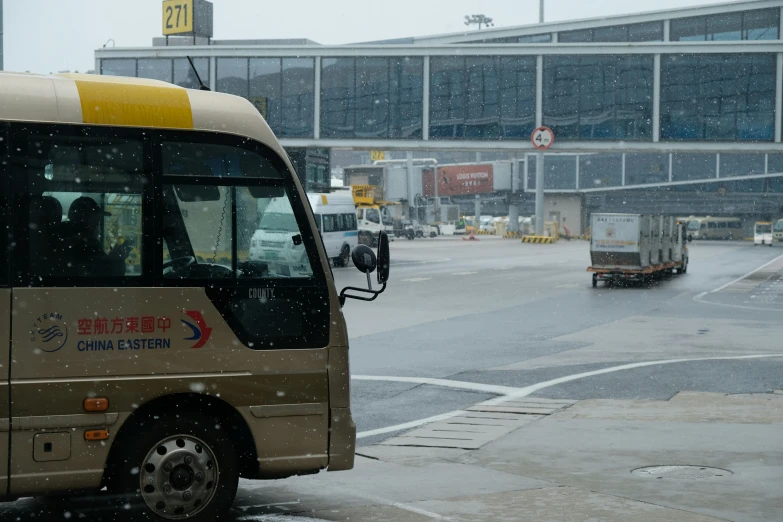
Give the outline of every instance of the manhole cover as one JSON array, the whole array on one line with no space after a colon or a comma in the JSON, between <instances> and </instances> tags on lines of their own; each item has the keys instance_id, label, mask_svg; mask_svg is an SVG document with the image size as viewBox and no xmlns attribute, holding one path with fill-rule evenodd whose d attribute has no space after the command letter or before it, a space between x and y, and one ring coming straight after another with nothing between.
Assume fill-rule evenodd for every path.
<instances>
[{"instance_id":1,"label":"manhole cover","mask_svg":"<svg viewBox=\"0 0 783 522\"><path fill-rule=\"evenodd\" d=\"M667 466L654 466L638 468L633 470L632 474L639 476L661 479L705 479L721 477L725 477L733 475L731 471L719 468L685 465L671 465Z\"/></svg>"}]
</instances>

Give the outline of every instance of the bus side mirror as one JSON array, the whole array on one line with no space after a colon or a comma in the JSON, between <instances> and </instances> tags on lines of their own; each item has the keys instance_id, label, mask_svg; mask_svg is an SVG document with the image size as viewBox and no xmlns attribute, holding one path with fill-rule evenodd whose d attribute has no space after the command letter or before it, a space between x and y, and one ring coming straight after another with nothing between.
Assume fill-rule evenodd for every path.
<instances>
[{"instance_id":1,"label":"bus side mirror","mask_svg":"<svg viewBox=\"0 0 783 522\"><path fill-rule=\"evenodd\" d=\"M366 274L368 286L367 289L355 287L345 287L340 293L339 300L342 307L348 297L354 299L365 301L374 301L385 289L389 274L390 257L388 236L384 231L380 231L378 241L378 257L368 245L357 245L352 252L352 260L357 269ZM370 274L378 268L377 282L382 285L380 290L373 290L370 275ZM370 294L372 297L348 294L348 290L366 294Z\"/></svg>"},{"instance_id":2,"label":"bus side mirror","mask_svg":"<svg viewBox=\"0 0 783 522\"><path fill-rule=\"evenodd\" d=\"M355 266L358 270L368 275L376 269L377 263L377 259L375 254L370 247L360 244L355 247L352 253L352 259Z\"/></svg>"},{"instance_id":3,"label":"bus side mirror","mask_svg":"<svg viewBox=\"0 0 783 522\"><path fill-rule=\"evenodd\" d=\"M390 264L390 256L389 239L387 233L383 231L379 232L378 247L377 265L378 271L377 278L379 284L384 284L389 280Z\"/></svg>"}]
</instances>

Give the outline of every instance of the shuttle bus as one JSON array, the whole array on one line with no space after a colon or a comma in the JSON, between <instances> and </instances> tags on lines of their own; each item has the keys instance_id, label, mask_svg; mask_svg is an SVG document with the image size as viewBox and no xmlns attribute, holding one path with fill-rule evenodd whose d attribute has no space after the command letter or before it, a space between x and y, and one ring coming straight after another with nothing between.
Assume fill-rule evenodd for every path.
<instances>
[{"instance_id":1,"label":"shuttle bus","mask_svg":"<svg viewBox=\"0 0 783 522\"><path fill-rule=\"evenodd\" d=\"M5 388L0 397L0 497L6 501L25 496L83 494L107 488L109 497L140 506L150 519L212 521L226 515L234 499L239 478L267 479L353 468L356 430L351 414L347 331L341 308L348 289L338 294L307 198L288 158L263 118L248 100L229 95L181 88L159 81L91 75L40 75L0 73L0 282L0 382ZM354 264L368 274L376 268L375 252L361 244L354 252ZM384 287L388 276L388 238L379 234L378 281ZM273 231L274 240L251 247L257 230ZM286 256L276 255L273 242L285 243Z\"/></svg>"},{"instance_id":2,"label":"shuttle bus","mask_svg":"<svg viewBox=\"0 0 783 522\"><path fill-rule=\"evenodd\" d=\"M774 240L779 241L783 241L783 219L779 219L781 220L776 221L773 228L773 234Z\"/></svg>"},{"instance_id":3,"label":"shuttle bus","mask_svg":"<svg viewBox=\"0 0 783 522\"><path fill-rule=\"evenodd\" d=\"M738 218L717 218L716 217L693 217L687 218L688 222L687 229L689 240L696 239L742 239L743 235L742 228L742 221Z\"/></svg>"},{"instance_id":4,"label":"shuttle bus","mask_svg":"<svg viewBox=\"0 0 783 522\"><path fill-rule=\"evenodd\" d=\"M772 246L773 240L773 226L771 222L756 222L754 226L754 245L765 245Z\"/></svg>"}]
</instances>

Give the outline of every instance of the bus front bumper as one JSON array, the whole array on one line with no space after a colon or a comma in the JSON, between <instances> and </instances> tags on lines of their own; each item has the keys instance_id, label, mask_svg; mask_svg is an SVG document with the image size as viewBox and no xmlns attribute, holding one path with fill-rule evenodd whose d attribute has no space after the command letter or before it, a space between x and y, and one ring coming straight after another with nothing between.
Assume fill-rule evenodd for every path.
<instances>
[{"instance_id":1,"label":"bus front bumper","mask_svg":"<svg viewBox=\"0 0 783 522\"><path fill-rule=\"evenodd\" d=\"M356 442L356 426L352 419L350 408L332 408L330 411L330 424L329 463L326 471L336 471L349 470L354 467L354 461Z\"/></svg>"}]
</instances>

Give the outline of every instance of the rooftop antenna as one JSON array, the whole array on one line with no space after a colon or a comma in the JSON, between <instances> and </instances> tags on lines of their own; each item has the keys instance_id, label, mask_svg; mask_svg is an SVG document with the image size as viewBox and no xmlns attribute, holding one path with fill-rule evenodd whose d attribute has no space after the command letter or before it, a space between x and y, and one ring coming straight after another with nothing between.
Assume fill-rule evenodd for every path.
<instances>
[{"instance_id":1,"label":"rooftop antenna","mask_svg":"<svg viewBox=\"0 0 783 522\"><path fill-rule=\"evenodd\" d=\"M186 56L192 69L196 77L199 84L199 90L211 91L210 90L210 88L204 84L200 77L194 64L190 56Z\"/></svg>"}]
</instances>

